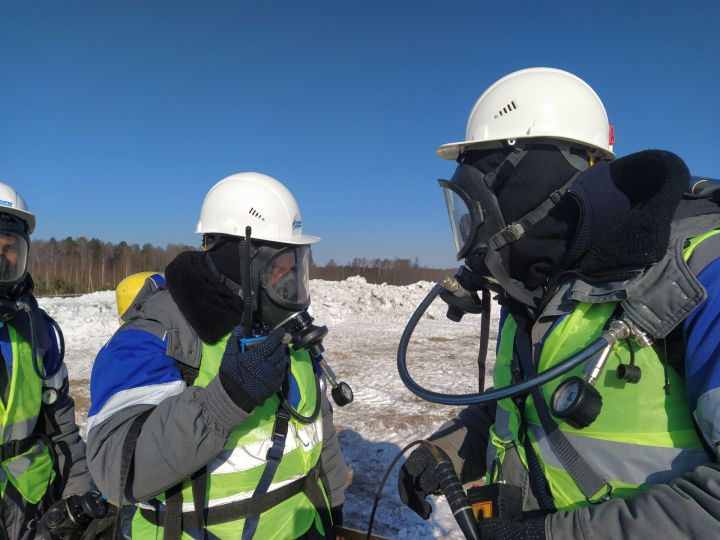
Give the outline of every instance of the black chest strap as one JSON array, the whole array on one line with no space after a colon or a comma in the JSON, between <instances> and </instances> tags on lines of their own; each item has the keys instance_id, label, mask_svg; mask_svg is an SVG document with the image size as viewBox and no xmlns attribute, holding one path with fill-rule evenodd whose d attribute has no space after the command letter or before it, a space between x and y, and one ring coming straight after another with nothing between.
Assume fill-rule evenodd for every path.
<instances>
[{"instance_id":1,"label":"black chest strap","mask_svg":"<svg viewBox=\"0 0 720 540\"><path fill-rule=\"evenodd\" d=\"M576 450L562 432L552 417L539 387L535 387L531 392L534 404L544 432L552 449L565 469L582 492L588 502L592 504L607 501L612 491L612 487L603 477L598 474ZM517 357L525 377L533 377L538 373L533 359L530 338L526 332L518 328L515 335L514 352ZM524 421L524 410L520 407L520 413Z\"/></svg>"}]
</instances>

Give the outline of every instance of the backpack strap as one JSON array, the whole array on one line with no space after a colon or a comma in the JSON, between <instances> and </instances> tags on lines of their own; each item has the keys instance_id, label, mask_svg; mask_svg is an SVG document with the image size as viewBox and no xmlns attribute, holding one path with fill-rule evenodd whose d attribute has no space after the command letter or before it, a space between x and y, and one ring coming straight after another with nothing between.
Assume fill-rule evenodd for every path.
<instances>
[{"instance_id":1,"label":"backpack strap","mask_svg":"<svg viewBox=\"0 0 720 540\"><path fill-rule=\"evenodd\" d=\"M122 539L123 514L122 507L124 499L132 500L131 492L128 480L132 463L137 439L139 436L142 426L153 409L148 409L134 418L125 437L121 451L121 459L119 485L120 489L119 493L118 510L112 536L113 539Z\"/></svg>"}]
</instances>

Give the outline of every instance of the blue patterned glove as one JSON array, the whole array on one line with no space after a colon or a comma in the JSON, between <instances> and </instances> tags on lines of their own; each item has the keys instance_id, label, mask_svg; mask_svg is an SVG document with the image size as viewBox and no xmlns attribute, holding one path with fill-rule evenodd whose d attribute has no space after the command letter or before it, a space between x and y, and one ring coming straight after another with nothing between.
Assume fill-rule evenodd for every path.
<instances>
[{"instance_id":1,"label":"blue patterned glove","mask_svg":"<svg viewBox=\"0 0 720 540\"><path fill-rule=\"evenodd\" d=\"M241 352L242 328L236 326L228 340L226 348L222 358L219 375L223 387L233 401L246 412L251 412L255 407L264 403L266 399L278 391L285 380L289 364L289 351L287 345L284 341L284 332L279 329L270 333L266 339L245 352Z\"/></svg>"}]
</instances>

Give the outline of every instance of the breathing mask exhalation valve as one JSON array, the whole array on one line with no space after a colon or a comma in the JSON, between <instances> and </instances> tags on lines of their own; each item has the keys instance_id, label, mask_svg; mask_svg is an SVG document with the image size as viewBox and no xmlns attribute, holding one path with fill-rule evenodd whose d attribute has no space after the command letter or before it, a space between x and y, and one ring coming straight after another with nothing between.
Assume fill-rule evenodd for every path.
<instances>
[{"instance_id":1,"label":"breathing mask exhalation valve","mask_svg":"<svg viewBox=\"0 0 720 540\"><path fill-rule=\"evenodd\" d=\"M17 301L6 299L0 299L0 322L4 323L10 320L15 317L19 310L19 305Z\"/></svg>"},{"instance_id":2,"label":"breathing mask exhalation valve","mask_svg":"<svg viewBox=\"0 0 720 540\"><path fill-rule=\"evenodd\" d=\"M466 313L476 314L481 313L483 309L483 305L476 292L468 290L459 283L454 277L446 276L441 282L443 289L440 294L441 299L448 304L448 309L446 314L447 318L454 322L459 322Z\"/></svg>"},{"instance_id":3,"label":"breathing mask exhalation valve","mask_svg":"<svg viewBox=\"0 0 720 540\"><path fill-rule=\"evenodd\" d=\"M333 400L338 406L342 407L352 402L354 397L351 387L345 382L337 382L334 373L327 363L324 358L324 349L322 341L329 331L326 326L317 326L312 324L314 319L307 311L304 310L295 314L288 320L280 325L292 336L292 344L296 350L306 349L319 366L331 387L331 393Z\"/></svg>"}]
</instances>

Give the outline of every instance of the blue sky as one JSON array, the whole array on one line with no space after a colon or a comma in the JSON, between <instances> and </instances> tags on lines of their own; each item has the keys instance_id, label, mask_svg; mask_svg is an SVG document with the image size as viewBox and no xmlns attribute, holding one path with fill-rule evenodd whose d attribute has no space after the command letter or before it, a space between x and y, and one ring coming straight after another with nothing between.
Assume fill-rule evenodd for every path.
<instances>
[{"instance_id":1,"label":"blue sky","mask_svg":"<svg viewBox=\"0 0 720 540\"><path fill-rule=\"evenodd\" d=\"M305 232L324 238L314 249L316 261L348 261L355 257L417 257L426 266L455 266L451 234L437 178L451 176L454 166L434 156L437 145L463 138L468 113L481 91L501 76L523 67L550 66L569 70L587 81L602 98L616 131L618 156L650 147L672 150L685 159L693 173L720 177L720 3L714 1L566 2L423 1L310 2L58 1L0 2L0 181L16 186L38 217L36 238L83 236L135 243L199 243L193 232L204 194L216 181L236 171L255 170L275 176L291 188L302 208Z\"/></svg>"}]
</instances>

